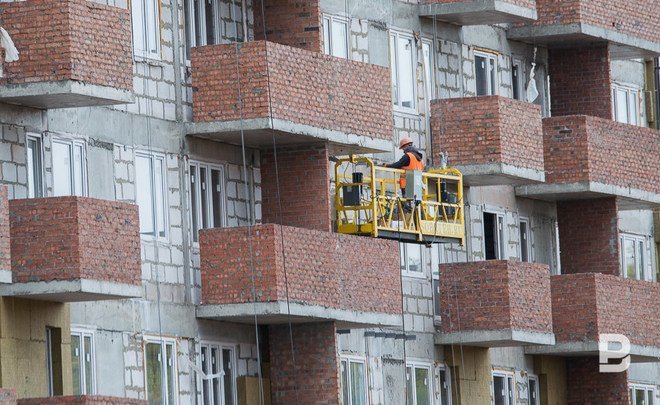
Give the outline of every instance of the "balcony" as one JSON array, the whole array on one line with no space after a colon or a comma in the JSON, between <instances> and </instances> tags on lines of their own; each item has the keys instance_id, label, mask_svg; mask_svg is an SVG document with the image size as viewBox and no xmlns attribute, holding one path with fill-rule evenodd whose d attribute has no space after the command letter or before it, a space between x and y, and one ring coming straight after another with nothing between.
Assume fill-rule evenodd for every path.
<instances>
[{"instance_id":1,"label":"balcony","mask_svg":"<svg viewBox=\"0 0 660 405\"><path fill-rule=\"evenodd\" d=\"M8 191L5 186L0 186L0 284L5 283L11 283L12 279L11 268L10 241L10 227L9 218Z\"/></svg>"},{"instance_id":2,"label":"balcony","mask_svg":"<svg viewBox=\"0 0 660 405\"><path fill-rule=\"evenodd\" d=\"M461 171L466 185L490 185L517 184L544 181L543 143L542 120L539 106L529 103L497 96L481 97L458 98L433 101L431 108L431 122L433 150L439 152L446 150L449 155L449 164ZM437 155L434 160L440 161Z\"/></svg>"},{"instance_id":3,"label":"balcony","mask_svg":"<svg viewBox=\"0 0 660 405\"><path fill-rule=\"evenodd\" d=\"M271 42L257 41L239 44L213 45L193 48L191 57L193 92L193 121L186 132L190 135L240 145L242 131L248 146L258 148L272 148L274 134L279 146L330 143L334 154L390 150L393 131L390 76L389 69L380 66L348 60Z\"/></svg>"},{"instance_id":4,"label":"balcony","mask_svg":"<svg viewBox=\"0 0 660 405\"><path fill-rule=\"evenodd\" d=\"M539 264L513 261L480 261L476 262L445 264L440 265L440 283L441 333L436 335L436 344L462 344L470 346L493 347L519 346L532 344L551 345L555 342L552 327L552 316L550 286L550 275L548 266Z\"/></svg>"},{"instance_id":5,"label":"balcony","mask_svg":"<svg viewBox=\"0 0 660 405\"><path fill-rule=\"evenodd\" d=\"M561 1L551 0L536 0L536 7L539 16L536 21L518 25L508 31L509 39L528 41L551 47L562 47L580 45L596 42L610 42L613 46L613 55L618 58L650 57L660 53L660 21L657 17L657 3L653 1L637 0L622 2L611 0L565 0Z\"/></svg>"},{"instance_id":6,"label":"balcony","mask_svg":"<svg viewBox=\"0 0 660 405\"><path fill-rule=\"evenodd\" d=\"M483 25L503 23L514 23L531 22L537 19L536 4L536 0L422 0L419 7L421 16L434 17L440 20L460 25Z\"/></svg>"},{"instance_id":7,"label":"balcony","mask_svg":"<svg viewBox=\"0 0 660 405\"><path fill-rule=\"evenodd\" d=\"M11 257L13 284L0 285L0 296L12 296L50 301L69 302L130 298L142 296L141 280L139 224L137 207L130 204L77 197L41 198L9 201L9 211L11 226Z\"/></svg>"},{"instance_id":8,"label":"balcony","mask_svg":"<svg viewBox=\"0 0 660 405\"><path fill-rule=\"evenodd\" d=\"M599 335L604 333L623 334L631 341L631 353L633 361L657 361L660 357L660 319L657 312L660 307L660 283L626 279L616 276L594 273L551 276L553 324L557 342L555 346L547 347L532 347L526 348L527 353L564 355L569 356L598 355L598 347Z\"/></svg>"},{"instance_id":9,"label":"balcony","mask_svg":"<svg viewBox=\"0 0 660 405\"><path fill-rule=\"evenodd\" d=\"M620 209L638 209L660 205L660 152L660 131L588 116L561 116L543 119L545 169L546 173L546 184L521 186L516 188L517 195L554 201L563 200L597 198L617 196Z\"/></svg>"},{"instance_id":10,"label":"balcony","mask_svg":"<svg viewBox=\"0 0 660 405\"><path fill-rule=\"evenodd\" d=\"M20 54L18 62L4 63L4 76L0 78L0 102L45 109L104 105L129 103L133 101L133 80L130 12L125 9L85 0L29 0L16 2L0 3L3 26L10 34Z\"/></svg>"},{"instance_id":11,"label":"balcony","mask_svg":"<svg viewBox=\"0 0 660 405\"><path fill-rule=\"evenodd\" d=\"M197 310L197 317L243 323L254 323L255 312L260 324L279 324L289 322L306 322L337 321L338 325L346 327L385 326L401 326L401 289L398 250L396 242L351 235L343 235L321 231L268 224L245 228L205 229L200 232L202 303Z\"/></svg>"}]
</instances>

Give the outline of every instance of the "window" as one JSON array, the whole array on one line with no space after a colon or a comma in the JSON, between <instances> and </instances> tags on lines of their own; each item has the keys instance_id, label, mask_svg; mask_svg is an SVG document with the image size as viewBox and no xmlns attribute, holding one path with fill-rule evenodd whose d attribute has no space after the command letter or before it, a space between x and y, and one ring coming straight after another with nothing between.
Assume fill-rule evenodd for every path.
<instances>
[{"instance_id":1,"label":"window","mask_svg":"<svg viewBox=\"0 0 660 405\"><path fill-rule=\"evenodd\" d=\"M429 41L423 40L422 42L423 64L424 69L425 89L426 92L425 97L427 102L431 100L435 99L435 67L434 58L433 43Z\"/></svg>"},{"instance_id":2,"label":"window","mask_svg":"<svg viewBox=\"0 0 660 405\"><path fill-rule=\"evenodd\" d=\"M432 383L431 378L430 365L415 363L408 363L406 373L407 394L408 404L411 405L428 405L432 403L431 391Z\"/></svg>"},{"instance_id":3,"label":"window","mask_svg":"<svg viewBox=\"0 0 660 405\"><path fill-rule=\"evenodd\" d=\"M434 322L438 325L441 321L441 296L439 275L439 271L437 270L438 266L433 266L432 279L433 296L434 312Z\"/></svg>"},{"instance_id":4,"label":"window","mask_svg":"<svg viewBox=\"0 0 660 405\"><path fill-rule=\"evenodd\" d=\"M519 100L523 100L523 91L524 87L523 72L523 65L521 61L514 59L512 63L512 95L514 99Z\"/></svg>"},{"instance_id":5,"label":"window","mask_svg":"<svg viewBox=\"0 0 660 405\"><path fill-rule=\"evenodd\" d=\"M158 58L160 51L160 22L159 17L160 11L159 0L135 0L130 2L131 6L133 30L133 39L134 53L139 56L151 58Z\"/></svg>"},{"instance_id":6,"label":"window","mask_svg":"<svg viewBox=\"0 0 660 405\"><path fill-rule=\"evenodd\" d=\"M204 373L212 378L202 379L202 403L206 405L234 405L236 401L235 351L233 346L224 346L220 344L206 343L201 343L201 368Z\"/></svg>"},{"instance_id":7,"label":"window","mask_svg":"<svg viewBox=\"0 0 660 405\"><path fill-rule=\"evenodd\" d=\"M63 361L62 354L62 337L61 328L51 327L46 327L46 353L48 385L48 395L51 396L63 395L63 380L62 365Z\"/></svg>"},{"instance_id":8,"label":"window","mask_svg":"<svg viewBox=\"0 0 660 405\"><path fill-rule=\"evenodd\" d=\"M497 66L496 55L494 54L482 52L475 52L475 68L476 88L477 96L498 95Z\"/></svg>"},{"instance_id":9,"label":"window","mask_svg":"<svg viewBox=\"0 0 660 405\"><path fill-rule=\"evenodd\" d=\"M540 405L540 388L539 384L538 377L533 375L529 375L528 380L528 385L529 405Z\"/></svg>"},{"instance_id":10,"label":"window","mask_svg":"<svg viewBox=\"0 0 660 405\"><path fill-rule=\"evenodd\" d=\"M531 253L531 242L529 220L525 218L521 218L519 222L520 242L520 257L521 261L526 262L532 262Z\"/></svg>"},{"instance_id":11,"label":"window","mask_svg":"<svg viewBox=\"0 0 660 405\"><path fill-rule=\"evenodd\" d=\"M165 157L161 155L138 152L136 156L136 199L139 207L140 229L141 234L146 235L150 235L161 238L166 238L167 216Z\"/></svg>"},{"instance_id":12,"label":"window","mask_svg":"<svg viewBox=\"0 0 660 405\"><path fill-rule=\"evenodd\" d=\"M618 122L636 125L640 125L639 109L640 97L640 89L633 86L627 86L614 84L612 85L613 109L613 119Z\"/></svg>"},{"instance_id":13,"label":"window","mask_svg":"<svg viewBox=\"0 0 660 405\"><path fill-rule=\"evenodd\" d=\"M343 401L343 405L367 405L366 390L366 380L365 363L364 359L344 356L341 356L341 378Z\"/></svg>"},{"instance_id":14,"label":"window","mask_svg":"<svg viewBox=\"0 0 660 405\"><path fill-rule=\"evenodd\" d=\"M504 232L504 216L501 214L487 212L483 212L484 236L484 240L485 244L484 248L486 260L503 260L505 257L505 248L504 243L505 239Z\"/></svg>"},{"instance_id":15,"label":"window","mask_svg":"<svg viewBox=\"0 0 660 405\"><path fill-rule=\"evenodd\" d=\"M73 395L88 395L95 394L94 356L93 339L93 334L89 332L72 330L71 335L71 362L72 368L73 390Z\"/></svg>"},{"instance_id":16,"label":"window","mask_svg":"<svg viewBox=\"0 0 660 405\"><path fill-rule=\"evenodd\" d=\"M33 135L27 135L26 138L27 164L28 198L38 198L44 196L43 187L43 168L42 145L41 137Z\"/></svg>"},{"instance_id":17,"label":"window","mask_svg":"<svg viewBox=\"0 0 660 405\"><path fill-rule=\"evenodd\" d=\"M53 196L82 196L86 195L85 142L75 140L52 139L52 161L53 183Z\"/></svg>"},{"instance_id":18,"label":"window","mask_svg":"<svg viewBox=\"0 0 660 405\"><path fill-rule=\"evenodd\" d=\"M415 109L415 49L413 37L402 33L392 32L390 35L390 55L391 71L393 94L393 102L395 106L407 109Z\"/></svg>"},{"instance_id":19,"label":"window","mask_svg":"<svg viewBox=\"0 0 660 405\"><path fill-rule=\"evenodd\" d=\"M155 338L147 341L145 346L146 386L146 393L148 404L152 405L172 405L177 403L176 386L176 356L175 341Z\"/></svg>"},{"instance_id":20,"label":"window","mask_svg":"<svg viewBox=\"0 0 660 405\"><path fill-rule=\"evenodd\" d=\"M622 234L620 237L621 261L621 273L626 278L652 281L652 274L651 269L647 267L647 262L645 253L646 249L646 238L642 236L627 234Z\"/></svg>"},{"instance_id":21,"label":"window","mask_svg":"<svg viewBox=\"0 0 660 405\"><path fill-rule=\"evenodd\" d=\"M210 165L197 162L191 162L189 167L190 195L190 206L193 234L193 241L198 243L198 231L201 229L212 228L225 226L226 222L225 213L224 172L224 168L221 166Z\"/></svg>"},{"instance_id":22,"label":"window","mask_svg":"<svg viewBox=\"0 0 660 405\"><path fill-rule=\"evenodd\" d=\"M642 384L630 384L630 405L657 405L655 390L654 386Z\"/></svg>"},{"instance_id":23,"label":"window","mask_svg":"<svg viewBox=\"0 0 660 405\"><path fill-rule=\"evenodd\" d=\"M493 371L493 405L515 405L514 396L514 377L513 373L502 371Z\"/></svg>"},{"instance_id":24,"label":"window","mask_svg":"<svg viewBox=\"0 0 660 405\"><path fill-rule=\"evenodd\" d=\"M449 373L449 370L443 367L439 370L440 398L441 400L440 405L451 405L451 384L450 386L451 381Z\"/></svg>"},{"instance_id":25,"label":"window","mask_svg":"<svg viewBox=\"0 0 660 405\"><path fill-rule=\"evenodd\" d=\"M401 271L410 275L414 275L418 276L423 275L423 245L408 243L400 243L400 263Z\"/></svg>"},{"instance_id":26,"label":"window","mask_svg":"<svg viewBox=\"0 0 660 405\"><path fill-rule=\"evenodd\" d=\"M329 55L344 58L348 58L348 20L340 17L325 15L323 18L324 52Z\"/></svg>"}]
</instances>

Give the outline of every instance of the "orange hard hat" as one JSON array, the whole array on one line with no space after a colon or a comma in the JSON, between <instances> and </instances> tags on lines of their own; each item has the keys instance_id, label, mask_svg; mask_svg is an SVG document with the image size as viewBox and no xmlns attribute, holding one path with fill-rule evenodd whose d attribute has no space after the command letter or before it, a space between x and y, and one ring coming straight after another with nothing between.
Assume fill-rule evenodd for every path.
<instances>
[{"instance_id":1,"label":"orange hard hat","mask_svg":"<svg viewBox=\"0 0 660 405\"><path fill-rule=\"evenodd\" d=\"M399 145L399 149L403 149L404 146L408 144L413 143L413 139L409 137L404 137L400 140Z\"/></svg>"}]
</instances>

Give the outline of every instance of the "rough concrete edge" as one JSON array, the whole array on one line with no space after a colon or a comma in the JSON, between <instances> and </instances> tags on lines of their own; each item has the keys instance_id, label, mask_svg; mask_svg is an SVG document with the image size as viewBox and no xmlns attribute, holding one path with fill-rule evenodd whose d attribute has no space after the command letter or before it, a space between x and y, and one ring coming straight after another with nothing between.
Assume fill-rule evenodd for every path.
<instances>
[{"instance_id":1,"label":"rough concrete edge","mask_svg":"<svg viewBox=\"0 0 660 405\"><path fill-rule=\"evenodd\" d=\"M568 356L570 355L583 353L599 353L599 343L596 341L570 341L568 342L559 342L552 346L540 346L534 345L525 347L525 354L564 354ZM660 347L644 346L643 345L631 344L630 354L633 356L637 356L647 358L656 358L660 362Z\"/></svg>"},{"instance_id":2,"label":"rough concrete edge","mask_svg":"<svg viewBox=\"0 0 660 405\"><path fill-rule=\"evenodd\" d=\"M508 183L503 182L499 184L513 184L530 181L535 182L545 182L545 173L543 170L539 170L527 168L523 168L504 163L492 162L494 163L472 164L457 165L453 166L456 168L462 173L464 177L491 176L499 175L507 178L511 178L512 181ZM467 179L465 183L469 183Z\"/></svg>"},{"instance_id":3,"label":"rough concrete edge","mask_svg":"<svg viewBox=\"0 0 660 405\"><path fill-rule=\"evenodd\" d=\"M488 0L479 2L472 1L449 3L421 4L418 7L418 12L420 16L425 16L456 15L473 13L496 12L514 17L515 21L524 22L531 22L537 20L538 17L536 9L532 9L512 4L498 0ZM493 23L501 23L500 19L494 18Z\"/></svg>"},{"instance_id":4,"label":"rough concrete edge","mask_svg":"<svg viewBox=\"0 0 660 405\"><path fill-rule=\"evenodd\" d=\"M445 333L437 333L435 336L435 343L440 345L451 344L462 344L471 345L482 344L485 346L496 346L488 343L503 342L516 342L520 344L512 344L509 346L532 345L555 345L555 333L549 332L527 331L515 329L506 329L504 330L485 330Z\"/></svg>"},{"instance_id":5,"label":"rough concrete edge","mask_svg":"<svg viewBox=\"0 0 660 405\"><path fill-rule=\"evenodd\" d=\"M532 185L527 185L517 186L515 189L516 196L523 197L531 197L548 194L570 194L584 192L589 192L598 193L637 200L660 205L660 193L655 193L638 189L624 187L596 182L563 182L561 183L551 183Z\"/></svg>"},{"instance_id":6,"label":"rough concrete edge","mask_svg":"<svg viewBox=\"0 0 660 405\"><path fill-rule=\"evenodd\" d=\"M7 84L0 86L4 90L0 100L10 102L15 98L37 97L49 95L72 94L93 98L106 104L122 104L133 103L136 97L132 91L118 89L107 86L88 84L82 82L71 80L65 80L63 81L40 82L17 84Z\"/></svg>"},{"instance_id":7,"label":"rough concrete edge","mask_svg":"<svg viewBox=\"0 0 660 405\"><path fill-rule=\"evenodd\" d=\"M401 316L397 314L391 314L331 308L324 307L317 305L308 305L295 302L290 302L291 316L317 319L322 320L333 320L349 324L381 326L402 326ZM270 315L289 315L286 301L232 304L221 304L215 305L203 304L198 306L196 310L196 317L201 318L216 319L229 321L233 318L248 317L253 317L256 312L259 317Z\"/></svg>"},{"instance_id":8,"label":"rough concrete edge","mask_svg":"<svg viewBox=\"0 0 660 405\"><path fill-rule=\"evenodd\" d=\"M10 296L30 298L32 296L46 297L49 295L57 295L71 293L101 295L109 297L105 299L120 298L137 298L142 297L142 286L95 280L80 279L78 280L65 280L16 283L0 286L0 296ZM100 297L94 300L100 300Z\"/></svg>"}]
</instances>

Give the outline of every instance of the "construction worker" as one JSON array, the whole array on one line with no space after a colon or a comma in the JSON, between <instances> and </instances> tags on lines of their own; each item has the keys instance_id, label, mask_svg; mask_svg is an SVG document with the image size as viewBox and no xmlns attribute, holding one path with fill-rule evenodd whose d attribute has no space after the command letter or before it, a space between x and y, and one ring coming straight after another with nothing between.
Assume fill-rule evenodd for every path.
<instances>
[{"instance_id":1,"label":"construction worker","mask_svg":"<svg viewBox=\"0 0 660 405\"><path fill-rule=\"evenodd\" d=\"M409 137L404 137L400 140L399 149L403 150L404 154L397 162L386 165L386 167L408 170L423 170L424 168L423 156L421 152L413 146L413 140ZM402 192L402 196L405 195L406 181L405 174L402 174L399 179L400 188Z\"/></svg>"}]
</instances>

